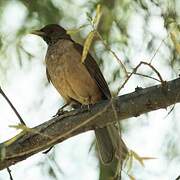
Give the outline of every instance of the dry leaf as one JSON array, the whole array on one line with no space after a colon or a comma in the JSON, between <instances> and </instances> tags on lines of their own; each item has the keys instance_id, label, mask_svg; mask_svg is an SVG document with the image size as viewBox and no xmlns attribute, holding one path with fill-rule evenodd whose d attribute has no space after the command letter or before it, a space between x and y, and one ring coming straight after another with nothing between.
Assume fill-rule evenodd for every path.
<instances>
[{"instance_id":1,"label":"dry leaf","mask_svg":"<svg viewBox=\"0 0 180 180\"><path fill-rule=\"evenodd\" d=\"M17 124L19 125L11 125L8 127L14 128L18 130L28 131L29 129L26 125L22 124Z\"/></svg>"},{"instance_id":2,"label":"dry leaf","mask_svg":"<svg viewBox=\"0 0 180 180\"><path fill-rule=\"evenodd\" d=\"M131 168L132 170L133 161L133 157L131 152L129 158L127 165L127 172L130 172Z\"/></svg>"},{"instance_id":3,"label":"dry leaf","mask_svg":"<svg viewBox=\"0 0 180 180\"><path fill-rule=\"evenodd\" d=\"M131 152L133 157L144 167L145 166L144 163L145 160L151 160L156 159L158 158L152 157L140 157L136 152L132 151Z\"/></svg>"},{"instance_id":4,"label":"dry leaf","mask_svg":"<svg viewBox=\"0 0 180 180\"><path fill-rule=\"evenodd\" d=\"M135 180L135 177L129 174L128 175L130 179L131 180Z\"/></svg>"},{"instance_id":5,"label":"dry leaf","mask_svg":"<svg viewBox=\"0 0 180 180\"><path fill-rule=\"evenodd\" d=\"M96 15L92 22L93 25L96 26L96 29L98 25L100 20L101 14L101 7L99 3L96 8Z\"/></svg>"},{"instance_id":6,"label":"dry leaf","mask_svg":"<svg viewBox=\"0 0 180 180\"><path fill-rule=\"evenodd\" d=\"M171 36L171 40L172 40L176 50L178 53L179 55L180 53L180 44L177 40L177 38L175 32L171 32L170 34Z\"/></svg>"},{"instance_id":7,"label":"dry leaf","mask_svg":"<svg viewBox=\"0 0 180 180\"><path fill-rule=\"evenodd\" d=\"M93 39L96 32L95 30L94 30L90 32L87 37L85 41L82 55L81 60L82 64L84 62L86 58L91 45Z\"/></svg>"},{"instance_id":8,"label":"dry leaf","mask_svg":"<svg viewBox=\"0 0 180 180\"><path fill-rule=\"evenodd\" d=\"M71 35L75 34L81 30L83 28L89 25L90 24L85 24L76 29L71 29L67 30L67 34Z\"/></svg>"},{"instance_id":9,"label":"dry leaf","mask_svg":"<svg viewBox=\"0 0 180 180\"><path fill-rule=\"evenodd\" d=\"M4 143L3 143L1 144L0 145L0 161L5 159L6 153L6 151Z\"/></svg>"}]
</instances>

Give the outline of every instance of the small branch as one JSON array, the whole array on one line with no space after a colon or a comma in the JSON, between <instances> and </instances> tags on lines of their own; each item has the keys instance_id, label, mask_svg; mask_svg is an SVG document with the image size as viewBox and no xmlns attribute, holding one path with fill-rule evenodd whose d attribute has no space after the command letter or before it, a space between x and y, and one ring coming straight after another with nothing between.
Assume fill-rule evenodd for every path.
<instances>
[{"instance_id":1,"label":"small branch","mask_svg":"<svg viewBox=\"0 0 180 180\"><path fill-rule=\"evenodd\" d=\"M125 85L131 77L131 76L137 72L138 68L142 65L147 65L148 66L156 73L160 80L161 84L165 83L164 82L160 74L156 69L156 68L149 63L142 61L133 69L133 70L129 76L128 74L128 76L122 85L119 87L117 92L119 92Z\"/></svg>"},{"instance_id":2,"label":"small branch","mask_svg":"<svg viewBox=\"0 0 180 180\"><path fill-rule=\"evenodd\" d=\"M9 173L10 180L14 180L13 179L10 168L8 167L7 166L8 175Z\"/></svg>"},{"instance_id":3,"label":"small branch","mask_svg":"<svg viewBox=\"0 0 180 180\"><path fill-rule=\"evenodd\" d=\"M96 30L97 35L102 42L106 49L110 52L111 52L111 53L115 58L117 61L121 66L127 78L128 76L128 74L125 66L122 62L122 61L116 54L108 45L103 39L98 31Z\"/></svg>"},{"instance_id":4,"label":"small branch","mask_svg":"<svg viewBox=\"0 0 180 180\"><path fill-rule=\"evenodd\" d=\"M180 78L154 86L145 89L141 88L136 89L135 92L118 97L108 100L102 101L88 108L79 109L64 113L63 115L54 118L36 127L32 128L28 128L28 131L23 131L15 137L5 142L0 144L0 154L3 149L5 152L0 163L0 170L8 167L33 155L67 139L81 133L98 128L100 128L112 123L133 117L136 117L144 113L145 113L162 108L165 108L180 101L180 95L179 97L180 87ZM15 141L11 140L15 138Z\"/></svg>"},{"instance_id":5,"label":"small branch","mask_svg":"<svg viewBox=\"0 0 180 180\"><path fill-rule=\"evenodd\" d=\"M91 17L90 17L89 21L91 26L92 26L93 31L95 31L97 36L101 41L106 49L110 52L111 52L111 53L115 58L117 61L121 66L126 76L127 78L128 76L128 74L125 66L122 62L122 61L116 54L109 46L104 40L100 34L97 29L99 28L95 27L95 26L92 22Z\"/></svg>"},{"instance_id":6,"label":"small branch","mask_svg":"<svg viewBox=\"0 0 180 180\"><path fill-rule=\"evenodd\" d=\"M2 95L6 100L16 115L19 119L21 123L21 124L26 125L25 123L18 112L9 99L4 92L0 86L0 94L2 94Z\"/></svg>"},{"instance_id":7,"label":"small branch","mask_svg":"<svg viewBox=\"0 0 180 180\"><path fill-rule=\"evenodd\" d=\"M159 79L153 77L143 74L135 72L135 73L132 74L136 75L148 78L156 81L161 82ZM131 72L128 72L128 74L131 74Z\"/></svg>"},{"instance_id":8,"label":"small branch","mask_svg":"<svg viewBox=\"0 0 180 180\"><path fill-rule=\"evenodd\" d=\"M151 58L149 64L151 64L154 58L158 52L160 48L165 41L165 39L163 39L159 45L155 52Z\"/></svg>"},{"instance_id":9,"label":"small branch","mask_svg":"<svg viewBox=\"0 0 180 180\"><path fill-rule=\"evenodd\" d=\"M25 125L27 125L25 123L18 112L17 111L9 99L4 92L0 86L0 92L2 95L6 100L10 106L13 110L16 115L19 119L22 124ZM13 180L13 178L11 174L11 169L10 171L9 167L7 167L7 170L9 174L10 180Z\"/></svg>"},{"instance_id":10,"label":"small branch","mask_svg":"<svg viewBox=\"0 0 180 180\"><path fill-rule=\"evenodd\" d=\"M159 78L159 79L163 85L164 81L161 76L157 69L152 65L150 63L144 62L140 62L143 64L148 66L156 73Z\"/></svg>"}]
</instances>

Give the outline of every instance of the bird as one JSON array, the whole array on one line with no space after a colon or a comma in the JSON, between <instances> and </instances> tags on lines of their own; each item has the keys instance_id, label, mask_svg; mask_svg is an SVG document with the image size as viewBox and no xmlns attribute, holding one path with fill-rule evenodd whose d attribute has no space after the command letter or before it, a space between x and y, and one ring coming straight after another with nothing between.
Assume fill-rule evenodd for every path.
<instances>
[{"instance_id":1,"label":"bird","mask_svg":"<svg viewBox=\"0 0 180 180\"><path fill-rule=\"evenodd\" d=\"M51 82L56 89L63 98L66 104L70 104L71 106L80 104L81 105L92 105L102 100L111 99L111 94L109 88L101 71L98 65L95 60L89 51L83 63L81 60L83 50L83 46L75 42L67 32L64 28L57 24L49 24L38 30L33 31L32 34L38 35L46 42L48 46L47 51L45 58L46 69L46 73L48 81ZM111 124L101 128L95 129L95 134L97 142L97 145L101 161L104 165L108 165L120 154L123 149L126 154L126 147L120 136L119 130L115 124ZM120 155L124 158L125 155Z\"/></svg>"}]
</instances>

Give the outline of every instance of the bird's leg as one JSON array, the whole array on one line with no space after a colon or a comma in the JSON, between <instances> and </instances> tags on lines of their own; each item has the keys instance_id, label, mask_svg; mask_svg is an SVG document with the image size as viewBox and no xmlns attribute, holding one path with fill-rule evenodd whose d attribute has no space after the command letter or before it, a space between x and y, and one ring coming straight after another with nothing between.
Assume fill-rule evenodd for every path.
<instances>
[{"instance_id":1,"label":"bird's leg","mask_svg":"<svg viewBox=\"0 0 180 180\"><path fill-rule=\"evenodd\" d=\"M76 101L72 101L71 104L70 104L73 109L77 109L81 108L82 104Z\"/></svg>"},{"instance_id":2,"label":"bird's leg","mask_svg":"<svg viewBox=\"0 0 180 180\"><path fill-rule=\"evenodd\" d=\"M64 108L68 106L70 104L68 103L64 104L60 109L58 109L57 113L52 117L56 117L64 114L65 110L64 112ZM55 146L51 146L51 147L46 150L47 151L45 151L41 153L46 154Z\"/></svg>"},{"instance_id":3,"label":"bird's leg","mask_svg":"<svg viewBox=\"0 0 180 180\"><path fill-rule=\"evenodd\" d=\"M71 106L73 109L87 109L89 112L91 105L92 104L86 104L76 103L72 103Z\"/></svg>"},{"instance_id":4,"label":"bird's leg","mask_svg":"<svg viewBox=\"0 0 180 180\"><path fill-rule=\"evenodd\" d=\"M88 110L89 112L90 108L90 104L84 105L86 104L81 104L81 107L79 108L83 109L84 108Z\"/></svg>"}]
</instances>

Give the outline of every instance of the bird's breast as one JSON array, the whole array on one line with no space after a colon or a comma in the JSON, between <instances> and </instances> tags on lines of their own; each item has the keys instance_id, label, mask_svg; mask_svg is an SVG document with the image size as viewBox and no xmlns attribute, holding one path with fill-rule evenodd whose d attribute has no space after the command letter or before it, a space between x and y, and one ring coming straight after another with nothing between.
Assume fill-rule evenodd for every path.
<instances>
[{"instance_id":1,"label":"bird's breast","mask_svg":"<svg viewBox=\"0 0 180 180\"><path fill-rule=\"evenodd\" d=\"M65 42L61 41L53 47L49 47L46 58L46 64L52 83L58 91L64 98L66 101L70 101L70 99L76 100L82 104L93 104L101 99L102 94L101 93L95 81L90 75L84 64L81 63L81 55L74 47L72 42L70 41L65 40Z\"/></svg>"}]
</instances>

